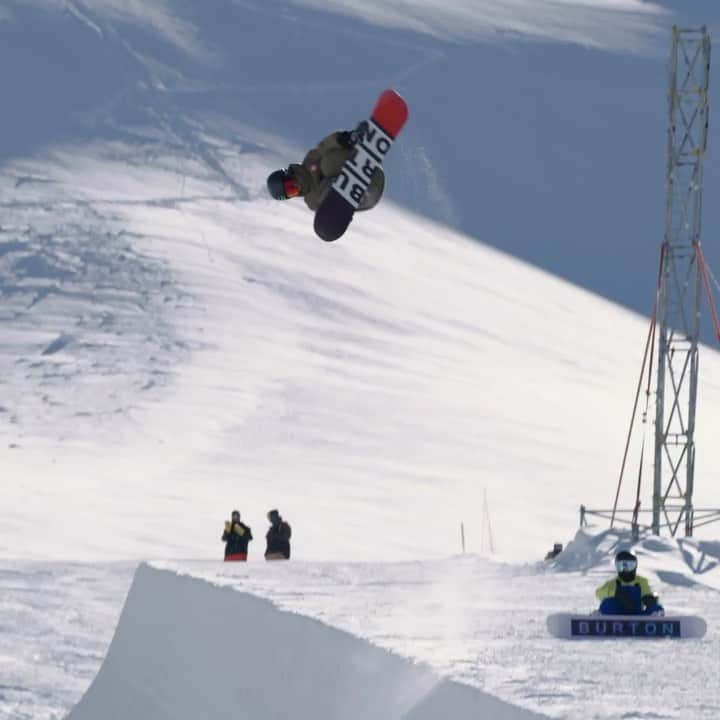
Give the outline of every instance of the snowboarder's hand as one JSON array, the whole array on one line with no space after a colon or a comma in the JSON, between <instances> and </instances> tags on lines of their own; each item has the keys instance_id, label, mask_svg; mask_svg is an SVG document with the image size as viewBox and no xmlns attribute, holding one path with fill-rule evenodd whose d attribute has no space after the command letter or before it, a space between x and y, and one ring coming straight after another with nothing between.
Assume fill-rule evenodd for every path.
<instances>
[{"instance_id":1,"label":"snowboarder's hand","mask_svg":"<svg viewBox=\"0 0 720 720\"><path fill-rule=\"evenodd\" d=\"M343 131L338 133L337 136L338 143L342 146L349 149L354 147L359 142L362 140L368 128L368 124L367 121L361 121L353 131Z\"/></svg>"},{"instance_id":2,"label":"snowboarder's hand","mask_svg":"<svg viewBox=\"0 0 720 720\"><path fill-rule=\"evenodd\" d=\"M366 120L362 120L357 126L350 134L351 139L353 145L354 145L361 141L368 129L368 123Z\"/></svg>"},{"instance_id":3,"label":"snowboarder's hand","mask_svg":"<svg viewBox=\"0 0 720 720\"><path fill-rule=\"evenodd\" d=\"M354 147L355 143L352 136L352 132L348 131L342 131L337 133L337 141L340 146L347 149L351 149Z\"/></svg>"},{"instance_id":4,"label":"snowboarder's hand","mask_svg":"<svg viewBox=\"0 0 720 720\"><path fill-rule=\"evenodd\" d=\"M646 608L649 609L656 607L659 603L659 598L656 594L652 593L646 595L641 598Z\"/></svg>"},{"instance_id":5,"label":"snowboarder's hand","mask_svg":"<svg viewBox=\"0 0 720 720\"><path fill-rule=\"evenodd\" d=\"M230 521L226 521L224 525L225 531L226 532L230 532L231 530L231 523Z\"/></svg>"},{"instance_id":6,"label":"snowboarder's hand","mask_svg":"<svg viewBox=\"0 0 720 720\"><path fill-rule=\"evenodd\" d=\"M235 524L234 528L234 532L240 536L244 536L245 532L244 528L239 524Z\"/></svg>"}]
</instances>

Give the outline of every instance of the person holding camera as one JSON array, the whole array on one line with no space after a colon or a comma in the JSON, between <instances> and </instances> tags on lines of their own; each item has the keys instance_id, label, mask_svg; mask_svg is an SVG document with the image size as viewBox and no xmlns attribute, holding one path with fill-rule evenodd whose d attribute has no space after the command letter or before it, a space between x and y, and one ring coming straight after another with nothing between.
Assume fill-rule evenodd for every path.
<instances>
[{"instance_id":1,"label":"person holding camera","mask_svg":"<svg viewBox=\"0 0 720 720\"><path fill-rule=\"evenodd\" d=\"M230 521L226 521L222 541L226 543L224 561L247 561L248 546L249 542L253 539L250 527L241 522L240 518L240 514L238 510L233 510Z\"/></svg>"}]
</instances>

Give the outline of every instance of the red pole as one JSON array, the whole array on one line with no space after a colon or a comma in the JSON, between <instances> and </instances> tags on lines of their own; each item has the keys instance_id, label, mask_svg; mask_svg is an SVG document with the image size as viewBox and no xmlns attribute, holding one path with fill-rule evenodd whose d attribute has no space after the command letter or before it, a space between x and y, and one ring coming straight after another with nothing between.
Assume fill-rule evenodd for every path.
<instances>
[{"instance_id":1,"label":"red pole","mask_svg":"<svg viewBox=\"0 0 720 720\"><path fill-rule=\"evenodd\" d=\"M720 341L720 324L709 280L707 266L699 242L696 246L696 252L701 269L704 284L710 307L717 339Z\"/></svg>"}]
</instances>

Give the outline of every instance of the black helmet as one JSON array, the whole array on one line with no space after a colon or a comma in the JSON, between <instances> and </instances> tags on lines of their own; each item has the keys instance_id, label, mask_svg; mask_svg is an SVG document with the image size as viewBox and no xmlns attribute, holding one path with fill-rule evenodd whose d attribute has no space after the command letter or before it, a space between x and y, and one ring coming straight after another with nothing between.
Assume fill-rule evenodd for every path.
<instances>
[{"instance_id":1,"label":"black helmet","mask_svg":"<svg viewBox=\"0 0 720 720\"><path fill-rule=\"evenodd\" d=\"M231 514L231 518L234 520L236 516L238 521L239 519L240 521L240 512L237 510L233 510Z\"/></svg>"},{"instance_id":2,"label":"black helmet","mask_svg":"<svg viewBox=\"0 0 720 720\"><path fill-rule=\"evenodd\" d=\"M267 179L267 187L270 194L275 200L283 200L299 196L301 193L300 185L295 175L286 170L277 170L270 174Z\"/></svg>"},{"instance_id":3,"label":"black helmet","mask_svg":"<svg viewBox=\"0 0 720 720\"><path fill-rule=\"evenodd\" d=\"M619 577L626 582L630 582L635 579L637 567L637 556L626 550L622 550L616 554L615 561L615 566Z\"/></svg>"},{"instance_id":4,"label":"black helmet","mask_svg":"<svg viewBox=\"0 0 720 720\"><path fill-rule=\"evenodd\" d=\"M274 525L278 524L280 521L280 515L278 509L271 509L267 514L267 518L269 522Z\"/></svg>"}]
</instances>

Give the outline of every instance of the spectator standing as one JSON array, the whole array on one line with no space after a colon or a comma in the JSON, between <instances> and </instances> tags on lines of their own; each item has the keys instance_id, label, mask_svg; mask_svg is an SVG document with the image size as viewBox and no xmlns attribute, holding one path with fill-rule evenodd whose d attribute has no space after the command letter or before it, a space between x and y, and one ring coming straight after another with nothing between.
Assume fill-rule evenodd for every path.
<instances>
[{"instance_id":1,"label":"spectator standing","mask_svg":"<svg viewBox=\"0 0 720 720\"><path fill-rule=\"evenodd\" d=\"M267 545L265 555L265 560L286 560L290 558L290 548L291 528L289 524L282 519L277 509L274 509L268 512L267 517L271 525L266 534Z\"/></svg>"},{"instance_id":2,"label":"spectator standing","mask_svg":"<svg viewBox=\"0 0 720 720\"><path fill-rule=\"evenodd\" d=\"M248 545L252 539L252 532L250 527L241 522L240 518L240 514L238 510L233 510L230 521L226 521L222 541L226 543L224 561L247 561Z\"/></svg>"}]
</instances>

